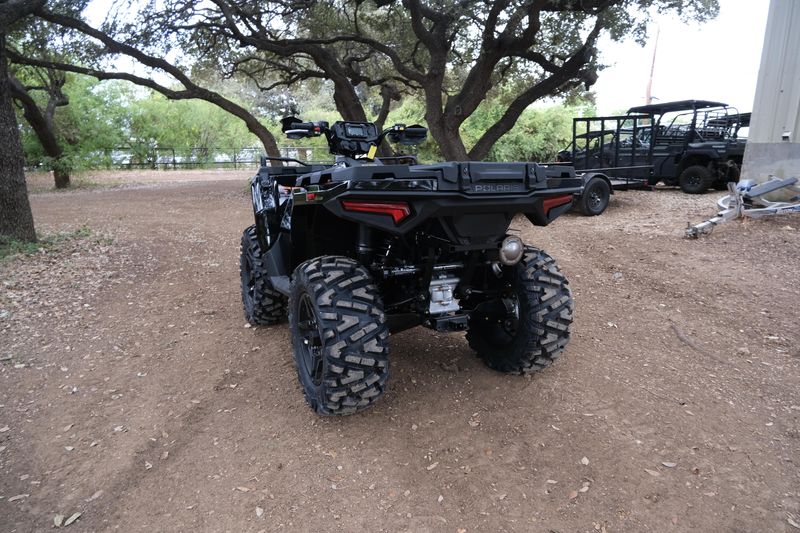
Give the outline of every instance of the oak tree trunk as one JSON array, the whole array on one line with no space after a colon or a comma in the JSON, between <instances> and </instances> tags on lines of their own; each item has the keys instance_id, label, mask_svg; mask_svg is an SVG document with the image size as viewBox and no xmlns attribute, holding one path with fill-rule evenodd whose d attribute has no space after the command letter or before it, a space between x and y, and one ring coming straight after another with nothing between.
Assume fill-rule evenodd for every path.
<instances>
[{"instance_id":1,"label":"oak tree trunk","mask_svg":"<svg viewBox=\"0 0 800 533\"><path fill-rule=\"evenodd\" d=\"M33 242L36 240L33 218L28 197L24 171L24 156L19 136L18 126L11 100L7 65L5 53L5 33L0 32L0 147L0 217L0 236L10 237L17 240Z\"/></svg>"},{"instance_id":2,"label":"oak tree trunk","mask_svg":"<svg viewBox=\"0 0 800 533\"><path fill-rule=\"evenodd\" d=\"M469 160L466 148L460 136L459 127L449 122L439 109L435 108L431 109L430 103L426 113L426 119L431 135L437 142L445 160L450 161L465 161Z\"/></svg>"},{"instance_id":3,"label":"oak tree trunk","mask_svg":"<svg viewBox=\"0 0 800 533\"><path fill-rule=\"evenodd\" d=\"M55 168L53 171L54 175L54 179L55 187L60 189L63 188L68 188L70 185L70 175L69 171L65 169Z\"/></svg>"},{"instance_id":4,"label":"oak tree trunk","mask_svg":"<svg viewBox=\"0 0 800 533\"><path fill-rule=\"evenodd\" d=\"M55 131L52 113L55 113L56 105L48 106L48 111L43 113L34 99L22 83L13 76L9 76L9 83L12 96L22 107L24 117L36 135L45 153L53 162L54 179L56 188L67 188L70 184L70 176L69 167L63 159L64 153ZM51 102L54 96L50 94Z\"/></svg>"}]
</instances>

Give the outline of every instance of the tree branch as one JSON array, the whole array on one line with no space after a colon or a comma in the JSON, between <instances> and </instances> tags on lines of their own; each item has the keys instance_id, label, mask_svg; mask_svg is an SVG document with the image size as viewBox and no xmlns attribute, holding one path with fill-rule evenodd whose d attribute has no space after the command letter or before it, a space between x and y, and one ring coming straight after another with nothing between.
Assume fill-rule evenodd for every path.
<instances>
[{"instance_id":1,"label":"tree branch","mask_svg":"<svg viewBox=\"0 0 800 533\"><path fill-rule=\"evenodd\" d=\"M594 27L581 47L555 72L538 83L524 91L513 100L499 120L484 133L469 152L470 158L479 160L485 158L491 148L497 141L501 137L512 128L522 113L530 104L543 97L556 93L560 90L577 86L582 82L589 84L594 82L596 75L592 72L581 70L591 60L592 50L600 31L603 26L602 17L598 17Z\"/></svg>"},{"instance_id":2,"label":"tree branch","mask_svg":"<svg viewBox=\"0 0 800 533\"><path fill-rule=\"evenodd\" d=\"M164 86L151 79L126 73L105 71L56 61L49 61L41 59L27 58L9 50L9 56L14 62L88 75L100 80L116 79L128 81L154 90L171 99L184 99L195 98L208 101L244 121L249 131L258 137L268 154L276 157L280 155L276 140L270 131L253 115L249 111L218 93L195 84L182 70L163 59L157 58L129 45L118 42L107 34L90 26L81 20L40 9L35 13L42 18L63 27L70 28L100 41L106 48L106 53L127 55L144 65L167 73L177 80L185 89L175 90Z\"/></svg>"}]
</instances>

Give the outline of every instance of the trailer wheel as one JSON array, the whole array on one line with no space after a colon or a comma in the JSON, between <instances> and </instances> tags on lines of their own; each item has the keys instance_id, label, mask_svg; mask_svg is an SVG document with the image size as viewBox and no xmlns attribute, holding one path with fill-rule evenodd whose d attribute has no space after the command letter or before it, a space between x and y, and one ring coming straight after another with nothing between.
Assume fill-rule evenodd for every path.
<instances>
[{"instance_id":1,"label":"trailer wheel","mask_svg":"<svg viewBox=\"0 0 800 533\"><path fill-rule=\"evenodd\" d=\"M352 414L373 404L385 391L388 374L388 331L379 292L369 272L357 262L347 257L325 256L306 261L297 267L294 273L289 306L289 321L298 376L308 404L320 415L339 415Z\"/></svg>"},{"instance_id":2,"label":"trailer wheel","mask_svg":"<svg viewBox=\"0 0 800 533\"><path fill-rule=\"evenodd\" d=\"M602 214L606 209L610 200L611 189L608 183L602 178L597 177L590 179L577 203L578 210L585 216L596 216Z\"/></svg>"},{"instance_id":3,"label":"trailer wheel","mask_svg":"<svg viewBox=\"0 0 800 533\"><path fill-rule=\"evenodd\" d=\"M683 170L679 177L679 184L681 189L688 194L701 194L706 192L712 184L713 180L713 176L707 167L699 165L692 165Z\"/></svg>"},{"instance_id":4,"label":"trailer wheel","mask_svg":"<svg viewBox=\"0 0 800 533\"><path fill-rule=\"evenodd\" d=\"M562 352L570 338L570 325L572 321L573 302L567 279L560 272L553 258L546 253L533 247L526 247L523 259L512 268L511 278L513 290L509 297L503 299L495 308L506 309L502 314L476 312L472 314L469 330L466 337L469 344L487 366L498 371L515 374L529 373L549 366Z\"/></svg>"},{"instance_id":5,"label":"trailer wheel","mask_svg":"<svg viewBox=\"0 0 800 533\"><path fill-rule=\"evenodd\" d=\"M242 298L245 316L249 323L255 325L267 325L279 323L286 318L286 297L274 289L270 281L256 234L255 226L253 225L244 230L241 241L240 254L240 270Z\"/></svg>"}]
</instances>

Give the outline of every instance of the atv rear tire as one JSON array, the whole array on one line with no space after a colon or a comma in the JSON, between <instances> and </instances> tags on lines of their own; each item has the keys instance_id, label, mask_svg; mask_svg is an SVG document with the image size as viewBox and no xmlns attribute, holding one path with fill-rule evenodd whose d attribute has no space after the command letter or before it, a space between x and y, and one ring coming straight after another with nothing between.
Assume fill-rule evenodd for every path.
<instances>
[{"instance_id":1,"label":"atv rear tire","mask_svg":"<svg viewBox=\"0 0 800 533\"><path fill-rule=\"evenodd\" d=\"M683 170L679 177L679 184L681 189L688 194L701 194L706 192L712 184L714 179L710 171L707 167L699 165L692 165Z\"/></svg>"},{"instance_id":2,"label":"atv rear tire","mask_svg":"<svg viewBox=\"0 0 800 533\"><path fill-rule=\"evenodd\" d=\"M296 268L291 289L289 320L298 375L307 402L320 415L339 415L352 414L373 404L385 391L388 374L388 331L379 292L367 270L357 262L347 257L325 256L304 262Z\"/></svg>"},{"instance_id":3,"label":"atv rear tire","mask_svg":"<svg viewBox=\"0 0 800 533\"><path fill-rule=\"evenodd\" d=\"M602 214L606 209L610 200L611 189L608 183L602 178L596 177L591 179L584 189L576 205L579 212L586 216L596 216Z\"/></svg>"},{"instance_id":4,"label":"atv rear tire","mask_svg":"<svg viewBox=\"0 0 800 533\"><path fill-rule=\"evenodd\" d=\"M502 372L517 374L529 373L549 366L562 352L570 337L570 325L572 321L573 302L568 282L558 269L552 257L540 250L527 246L523 259L513 267L513 296L503 305L514 310L503 320L474 313L466 337L470 346L489 367Z\"/></svg>"},{"instance_id":5,"label":"atv rear tire","mask_svg":"<svg viewBox=\"0 0 800 533\"><path fill-rule=\"evenodd\" d=\"M275 290L270 281L261 249L256 234L255 226L251 226L244 230L241 241L240 258L240 269L242 298L245 316L249 323L255 325L267 325L279 323L285 319L287 301L285 296Z\"/></svg>"}]
</instances>

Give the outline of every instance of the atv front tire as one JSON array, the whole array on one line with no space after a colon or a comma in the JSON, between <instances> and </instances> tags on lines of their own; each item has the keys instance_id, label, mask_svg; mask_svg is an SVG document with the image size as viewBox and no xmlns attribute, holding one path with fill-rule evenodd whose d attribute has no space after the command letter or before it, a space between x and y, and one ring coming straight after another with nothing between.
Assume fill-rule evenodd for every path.
<instances>
[{"instance_id":1,"label":"atv front tire","mask_svg":"<svg viewBox=\"0 0 800 533\"><path fill-rule=\"evenodd\" d=\"M324 256L304 262L296 268L293 278L289 308L289 321L298 376L308 403L320 415L339 415L352 414L373 404L385 391L388 374L388 331L379 292L367 270L357 262L349 258L336 256Z\"/></svg>"},{"instance_id":2,"label":"atv front tire","mask_svg":"<svg viewBox=\"0 0 800 533\"><path fill-rule=\"evenodd\" d=\"M474 313L466 337L469 344L487 366L498 371L515 374L530 373L547 367L560 355L570 338L570 325L572 321L573 302L568 282L558 269L553 258L541 250L528 246L521 261L513 267L512 296L503 300L503 306L509 310L505 318Z\"/></svg>"},{"instance_id":3,"label":"atv front tire","mask_svg":"<svg viewBox=\"0 0 800 533\"><path fill-rule=\"evenodd\" d=\"M699 165L692 165L683 170L679 177L679 184L681 189L688 194L701 194L706 192L712 184L714 179L710 171L707 167Z\"/></svg>"},{"instance_id":4,"label":"atv front tire","mask_svg":"<svg viewBox=\"0 0 800 533\"><path fill-rule=\"evenodd\" d=\"M285 297L274 289L270 281L261 249L256 234L255 226L251 226L244 230L241 241L240 258L240 269L242 298L245 315L248 322L254 325L264 325L277 324L285 319L287 302Z\"/></svg>"}]
</instances>

